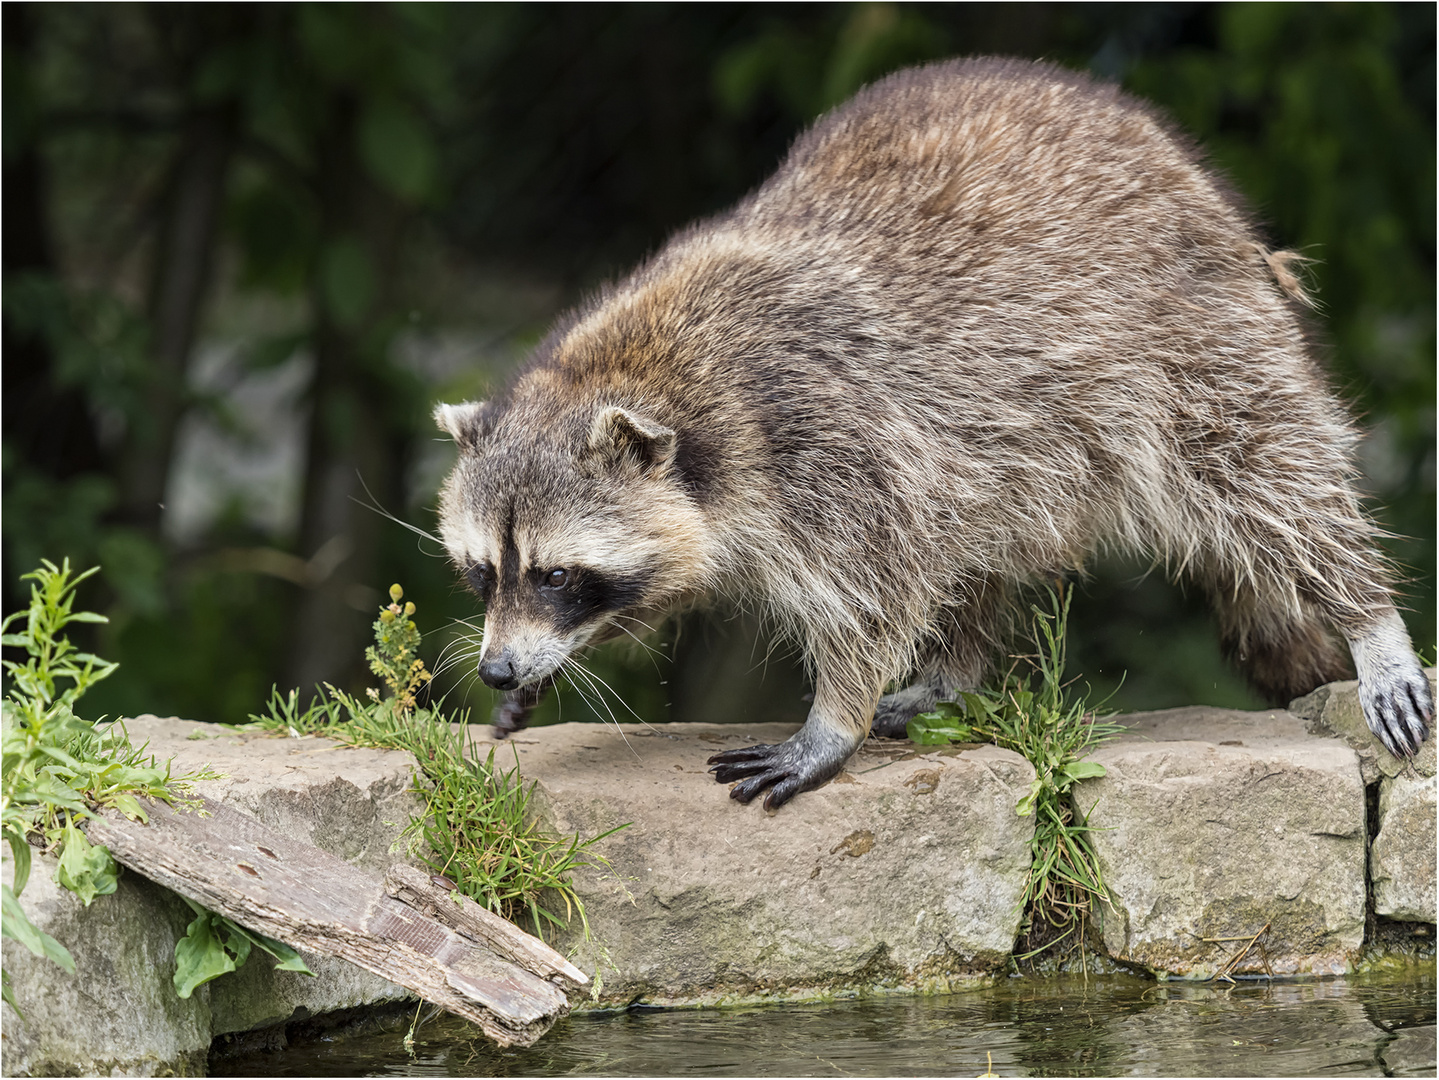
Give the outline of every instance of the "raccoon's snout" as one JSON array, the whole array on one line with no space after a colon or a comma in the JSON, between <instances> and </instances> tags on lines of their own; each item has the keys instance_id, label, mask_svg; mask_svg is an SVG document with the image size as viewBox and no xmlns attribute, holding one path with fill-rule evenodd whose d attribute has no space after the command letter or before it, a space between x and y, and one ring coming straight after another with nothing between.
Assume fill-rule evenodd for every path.
<instances>
[{"instance_id":1,"label":"raccoon's snout","mask_svg":"<svg viewBox=\"0 0 1439 1080\"><path fill-rule=\"evenodd\" d=\"M513 661L507 650L502 650L497 656L481 660L478 666L478 675L491 688L503 691L513 690L518 687L519 681Z\"/></svg>"}]
</instances>

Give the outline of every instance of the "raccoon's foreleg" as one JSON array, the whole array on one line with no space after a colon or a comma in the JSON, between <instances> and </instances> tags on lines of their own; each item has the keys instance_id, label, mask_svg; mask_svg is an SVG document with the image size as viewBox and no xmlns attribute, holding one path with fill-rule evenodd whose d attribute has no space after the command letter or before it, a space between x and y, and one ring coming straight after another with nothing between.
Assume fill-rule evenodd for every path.
<instances>
[{"instance_id":1,"label":"raccoon's foreleg","mask_svg":"<svg viewBox=\"0 0 1439 1080\"><path fill-rule=\"evenodd\" d=\"M1393 756L1402 757L1416 755L1427 737L1435 711L1429 681L1414 652L1407 632L1398 614L1392 610L1363 631L1347 635L1357 671L1360 704L1368 726Z\"/></svg>"},{"instance_id":2,"label":"raccoon's foreleg","mask_svg":"<svg viewBox=\"0 0 1439 1080\"><path fill-rule=\"evenodd\" d=\"M527 727L532 713L553 683L553 679L547 678L505 693L492 714L493 734L496 739L502 739Z\"/></svg>"},{"instance_id":3,"label":"raccoon's foreleg","mask_svg":"<svg viewBox=\"0 0 1439 1080\"><path fill-rule=\"evenodd\" d=\"M869 680L870 688L861 690L853 676L838 680L819 668L814 703L804 726L782 744L758 744L714 755L707 760L718 782L740 781L730 791L731 798L747 803L766 788L770 789L763 806L772 811L798 793L814 789L836 775L865 738L869 722L884 682L881 675Z\"/></svg>"}]
</instances>

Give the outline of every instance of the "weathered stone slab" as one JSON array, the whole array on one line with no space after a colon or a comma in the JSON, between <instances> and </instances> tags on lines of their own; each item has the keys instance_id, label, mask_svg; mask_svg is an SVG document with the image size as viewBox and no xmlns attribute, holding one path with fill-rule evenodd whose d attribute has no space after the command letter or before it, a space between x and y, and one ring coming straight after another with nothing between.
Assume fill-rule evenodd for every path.
<instances>
[{"instance_id":1,"label":"weathered stone slab","mask_svg":"<svg viewBox=\"0 0 1439 1080\"><path fill-rule=\"evenodd\" d=\"M423 806L411 792L415 766L412 756L405 752L351 747L324 738L279 738L259 732L240 732L218 725L148 715L125 721L133 744L149 743L149 752L161 759L173 757L176 775L211 763L224 777L196 785L200 794L227 804L300 841L312 844L380 878L390 865L404 857L391 851L411 814Z\"/></svg>"},{"instance_id":2,"label":"weathered stone slab","mask_svg":"<svg viewBox=\"0 0 1439 1080\"><path fill-rule=\"evenodd\" d=\"M1104 942L1113 957L1172 976L1205 978L1219 973L1248 938L1269 926L1247 959L1230 969L1231 974L1265 972L1331 974L1345 971L1362 943L1364 927L1365 791L1356 753L1342 742L1305 735L1298 719L1281 711L1251 713L1194 708L1120 717L1129 733L1093 754L1108 774L1077 786L1077 801L1088 810L1097 857L1115 899L1115 910L1102 912Z\"/></svg>"},{"instance_id":3,"label":"weathered stone slab","mask_svg":"<svg viewBox=\"0 0 1439 1080\"><path fill-rule=\"evenodd\" d=\"M0 1070L5 1076L110 1075L142 1076L179 1075L203 1076L211 1038L210 1009L204 987L188 1000L179 1000L170 981L175 969L173 949L194 914L177 896L137 875L122 873L116 893L98 898L86 909L75 895L55 884L56 859L36 856L20 900L31 920L69 949L77 965L73 976L9 938L3 939L3 967L24 1015L23 1021L7 1004L1 1005ZM5 884L12 880L8 845L3 852Z\"/></svg>"},{"instance_id":4,"label":"weathered stone slab","mask_svg":"<svg viewBox=\"0 0 1439 1080\"><path fill-rule=\"evenodd\" d=\"M276 970L258 951L242 969L197 989L189 1002L178 999L173 991L174 945L193 915L182 901L136 874L122 873L118 893L98 898L88 909L53 882L54 862L37 860L21 900L34 921L72 951L78 972L72 977L6 939L3 960L27 1018L19 1020L5 1007L3 1072L7 1075L55 1073L141 1075L202 1070L211 1037L339 1009L409 997L408 990L345 962L306 955L318 978ZM173 756L176 774L210 763L224 778L197 784L198 792L235 807L299 840L311 843L378 877L404 855L388 851L420 800L411 793L414 759L403 752L347 748L323 738L282 739L189 721L146 716L126 721L131 740L162 760Z\"/></svg>"},{"instance_id":5,"label":"weathered stone slab","mask_svg":"<svg viewBox=\"0 0 1439 1080\"><path fill-rule=\"evenodd\" d=\"M1384 778L1380 783L1379 828L1370 848L1370 865L1376 913L1393 919L1434 923L1436 919L1436 777L1400 776Z\"/></svg>"},{"instance_id":6,"label":"weathered stone slab","mask_svg":"<svg viewBox=\"0 0 1439 1080\"><path fill-rule=\"evenodd\" d=\"M1325 685L1289 704L1288 711L1303 722L1306 729L1313 734L1340 738L1358 752L1365 783L1373 783L1381 778L1416 773L1421 776L1432 777L1436 775L1436 738L1432 733L1412 762L1393 757L1368 729L1359 703L1356 680ZM1436 671L1432 667L1427 671L1432 693L1436 685Z\"/></svg>"},{"instance_id":7,"label":"weathered stone slab","mask_svg":"<svg viewBox=\"0 0 1439 1080\"><path fill-rule=\"evenodd\" d=\"M601 1003L712 1003L771 997L800 999L892 989L942 989L983 979L1006 964L1021 916L1019 901L1029 864L1033 819L1017 817L1014 807L1035 775L1022 757L993 747L928 751L898 743L869 744L829 784L800 796L773 814L734 802L706 770L709 755L750 742L780 742L796 729L789 725L565 725L527 730L498 749L497 761L517 751L523 777L538 782L537 797L557 830L589 836L629 823L599 848L611 867L576 874L575 885L586 905L592 941L571 933L572 959L597 976Z\"/></svg>"}]
</instances>

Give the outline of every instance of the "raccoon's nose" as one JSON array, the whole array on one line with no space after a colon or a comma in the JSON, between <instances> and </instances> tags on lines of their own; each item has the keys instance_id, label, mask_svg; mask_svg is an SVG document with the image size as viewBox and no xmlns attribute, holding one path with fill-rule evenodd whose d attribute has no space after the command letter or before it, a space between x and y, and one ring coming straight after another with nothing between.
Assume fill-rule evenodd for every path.
<instances>
[{"instance_id":1,"label":"raccoon's nose","mask_svg":"<svg viewBox=\"0 0 1439 1080\"><path fill-rule=\"evenodd\" d=\"M513 662L502 652L499 656L481 661L478 667L478 674L487 685L495 689L505 691L515 689L518 685Z\"/></svg>"}]
</instances>

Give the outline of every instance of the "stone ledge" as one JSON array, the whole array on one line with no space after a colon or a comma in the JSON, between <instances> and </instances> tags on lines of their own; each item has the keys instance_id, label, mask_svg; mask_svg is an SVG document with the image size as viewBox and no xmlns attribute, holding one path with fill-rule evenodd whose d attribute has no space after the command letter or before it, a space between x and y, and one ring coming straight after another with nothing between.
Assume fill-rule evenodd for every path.
<instances>
[{"instance_id":1,"label":"stone ledge","mask_svg":"<svg viewBox=\"0 0 1439 1080\"><path fill-rule=\"evenodd\" d=\"M1209 978L1221 969L1244 942L1204 940L1248 937L1271 925L1261 941L1266 951L1237 966L1233 974L1338 974L1347 970L1363 943L1365 919L1365 792L1356 752L1340 742L1308 736L1299 719L1281 711L1251 713L1190 708L1122 717L1128 732L1092 755L1108 774L1076 786L1076 802L1089 809L1093 844L1115 907L1100 914L1105 947L1113 958L1171 976Z\"/></svg>"},{"instance_id":2,"label":"stone ledge","mask_svg":"<svg viewBox=\"0 0 1439 1080\"><path fill-rule=\"evenodd\" d=\"M1020 756L992 747L922 752L906 743L868 744L832 782L768 815L758 803L737 804L706 770L710 754L749 742L780 742L796 729L791 725L566 725L528 730L509 742L555 828L588 836L630 823L600 847L611 868L577 874L575 885L586 904L593 941L567 938L580 964L602 978L601 1004L709 1004L780 997L799 1000L882 990L932 990L976 983L1005 967L1019 924L1034 819L1017 817L1014 808L1035 774Z\"/></svg>"},{"instance_id":3,"label":"stone ledge","mask_svg":"<svg viewBox=\"0 0 1439 1080\"><path fill-rule=\"evenodd\" d=\"M588 906L593 939L562 942L603 984L598 1004L687 1004L804 999L969 987L1003 969L1015 939L1033 821L1013 813L1034 774L1027 762L995 747L927 749L894 742L869 742L836 780L772 813L733 802L707 772L706 757L745 742L783 740L793 725L564 725L527 731L497 749L501 765L516 755L553 827L587 836L630 822L598 848L612 868L579 873L574 883ZM1128 732L1095 755L1111 772L1078 788L1081 806L1094 805L1095 845L1119 901L1102 919L1105 941L1116 957L1165 977L1212 974L1241 943L1200 942L1273 928L1265 939L1271 971L1322 974L1346 970L1362 941L1365 855L1365 731L1338 738L1314 734L1315 720L1280 710L1256 713L1195 708L1120 717ZM274 971L262 957L181 1001L172 994L173 944L190 917L181 901L132 874L88 909L52 882L53 861L38 859L22 901L38 922L73 950L81 974L74 979L7 940L3 956L29 1023L4 1008L3 1073L57 1072L144 1075L198 1070L213 1036L400 998L405 991L339 961L313 963L320 980ZM145 717L130 722L131 737L182 771L212 761L230 777L202 785L206 793L379 874L395 859L388 851L418 799L407 793L414 765L408 754L346 748L318 739L277 739L186 721ZM1369 764L1381 791L1379 833L1370 857L1382 915L1433 920L1434 780L1422 768L1387 772L1379 749ZM1354 697L1352 684L1326 688L1319 715L1342 718ZM486 729L472 730L479 754L491 749Z\"/></svg>"},{"instance_id":4,"label":"stone ledge","mask_svg":"<svg viewBox=\"0 0 1439 1080\"><path fill-rule=\"evenodd\" d=\"M1436 816L1436 777L1385 777L1380 783L1378 832L1371 844L1370 863L1376 914L1398 920L1434 923L1436 919Z\"/></svg>"}]
</instances>

